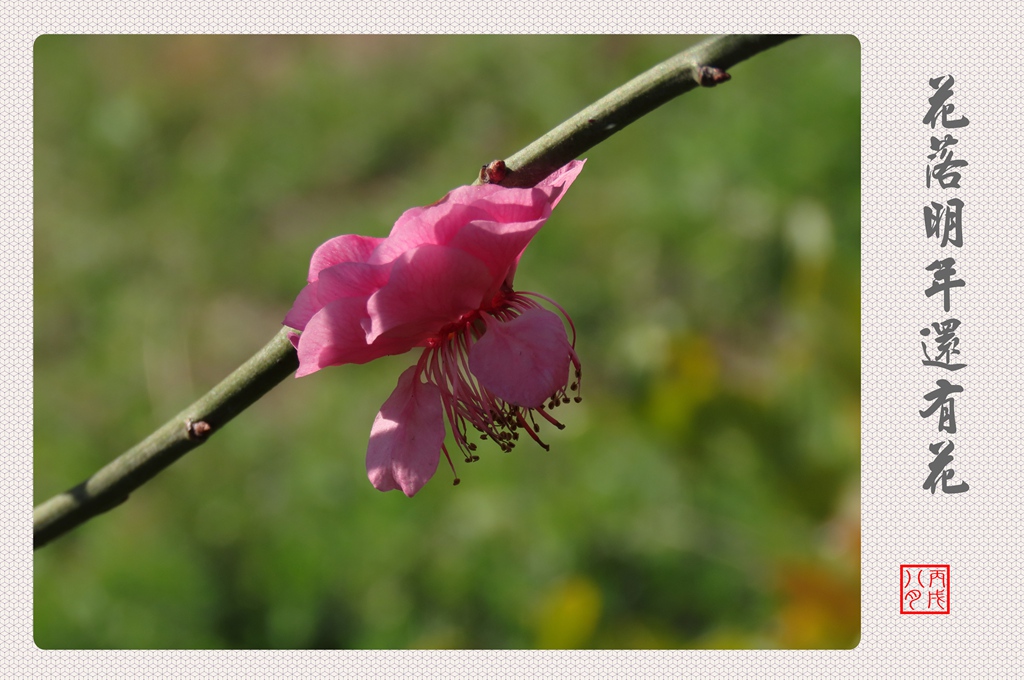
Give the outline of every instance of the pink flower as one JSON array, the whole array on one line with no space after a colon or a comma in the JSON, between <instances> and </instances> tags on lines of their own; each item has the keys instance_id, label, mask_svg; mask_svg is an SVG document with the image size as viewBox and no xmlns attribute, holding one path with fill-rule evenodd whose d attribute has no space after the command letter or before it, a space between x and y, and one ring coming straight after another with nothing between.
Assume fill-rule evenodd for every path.
<instances>
[{"instance_id":1,"label":"pink flower","mask_svg":"<svg viewBox=\"0 0 1024 680\"><path fill-rule=\"evenodd\" d=\"M571 161L532 188L508 188L493 184L458 187L433 205L408 209L397 221L386 239L344 234L321 245L312 256L307 282L283 323L302 332L291 336L300 362L297 378L328 366L363 362L424 347L418 362L400 375L397 387L383 405L372 426L366 460L369 479L378 490L400 489L411 497L434 475L442 451L452 464L444 443L446 418L467 462L477 460L475 443L469 441L469 426L510 452L522 430L546 449L538 434L537 415L559 428L563 427L547 412L579 391L580 363L574 350L575 331L570 318L556 302L534 293L513 291L513 277L521 255L583 167L584 161ZM570 341L562 319L573 329Z\"/></svg>"}]
</instances>

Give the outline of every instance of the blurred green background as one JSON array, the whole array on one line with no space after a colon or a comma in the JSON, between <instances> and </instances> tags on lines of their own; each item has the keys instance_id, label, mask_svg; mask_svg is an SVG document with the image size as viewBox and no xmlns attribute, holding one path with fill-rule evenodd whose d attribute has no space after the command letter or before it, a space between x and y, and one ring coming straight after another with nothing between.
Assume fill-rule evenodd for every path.
<instances>
[{"instance_id":1,"label":"blurred green background","mask_svg":"<svg viewBox=\"0 0 1024 680\"><path fill-rule=\"evenodd\" d=\"M459 487L445 466L415 499L372 489L363 462L371 422L414 353L287 380L210 440L135 493L127 503L35 553L35 640L46 648L848 648L859 640L859 43L850 36L804 36L733 67L730 83L687 93L587 153L588 165L521 261L516 287L548 295L566 307L578 327L584 403L559 409L566 431L545 433L551 453L524 441L511 455L483 446L479 463L458 463ZM270 339L301 287L313 248L338 233L384 236L399 214L473 180L481 164L516 151L606 92L698 40L687 36L485 37L290 37L42 36L35 45L35 502L79 482L201 395Z\"/></svg>"}]
</instances>

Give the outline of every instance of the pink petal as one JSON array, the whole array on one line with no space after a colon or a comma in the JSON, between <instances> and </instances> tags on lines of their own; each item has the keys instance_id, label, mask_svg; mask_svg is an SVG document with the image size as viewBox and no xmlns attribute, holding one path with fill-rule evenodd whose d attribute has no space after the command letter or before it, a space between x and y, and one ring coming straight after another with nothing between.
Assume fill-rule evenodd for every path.
<instances>
[{"instance_id":1,"label":"pink petal","mask_svg":"<svg viewBox=\"0 0 1024 680\"><path fill-rule=\"evenodd\" d=\"M383 356L403 353L411 349L414 343L407 340L383 338L373 343L367 343L362 323L366 317L366 298L342 298L328 304L310 319L298 340L297 351L300 364L295 377L302 377L328 366L352 363L361 364Z\"/></svg>"},{"instance_id":2,"label":"pink petal","mask_svg":"<svg viewBox=\"0 0 1024 680\"><path fill-rule=\"evenodd\" d=\"M467 224L451 241L449 245L474 256L485 264L491 272L493 280L498 285L507 278L510 268L515 264L526 247L543 225L549 213L546 203L539 219L524 222L502 223L491 221L477 221ZM491 294L497 291L497 287Z\"/></svg>"},{"instance_id":3,"label":"pink petal","mask_svg":"<svg viewBox=\"0 0 1024 680\"><path fill-rule=\"evenodd\" d=\"M482 184L478 185L463 185L455 188L434 204L436 205L448 202L464 203L468 204L495 194L508 190L508 188L497 184Z\"/></svg>"},{"instance_id":4,"label":"pink petal","mask_svg":"<svg viewBox=\"0 0 1024 680\"><path fill-rule=\"evenodd\" d=\"M550 214L551 210L582 169L584 161L573 161L554 172L533 188L508 188L490 184L458 187L430 206L409 209L397 220L388 237L366 261L376 264L391 262L407 251L423 245L450 245L461 248L483 260L489 266L496 277L504 280L510 267L514 265L530 240ZM467 236L463 232L475 229L481 231L493 241L504 239L510 243L486 243L481 235ZM493 253L488 259L485 253Z\"/></svg>"},{"instance_id":5,"label":"pink petal","mask_svg":"<svg viewBox=\"0 0 1024 680\"><path fill-rule=\"evenodd\" d=\"M584 166L586 159L574 160L555 170L545 178L536 184L534 188L542 190L545 194L547 202L551 204L552 208L560 201L565 192L574 181ZM495 184L460 186L441 199L438 204L448 200L467 203L511 191L529 191L529 189L503 187Z\"/></svg>"},{"instance_id":6,"label":"pink petal","mask_svg":"<svg viewBox=\"0 0 1024 680\"><path fill-rule=\"evenodd\" d=\"M368 297L386 284L390 273L391 265L374 265L359 263L341 263L320 271L317 287L317 297L323 305L336 299L348 297Z\"/></svg>"},{"instance_id":7,"label":"pink petal","mask_svg":"<svg viewBox=\"0 0 1024 680\"><path fill-rule=\"evenodd\" d=\"M424 214L446 204L470 204L482 196L502 190L503 188L497 185L469 185L467 186L460 186L450 191L446 195L429 205L410 208L403 212L392 228L392 232L404 230L412 223L421 221Z\"/></svg>"},{"instance_id":8,"label":"pink petal","mask_svg":"<svg viewBox=\"0 0 1024 680\"><path fill-rule=\"evenodd\" d=\"M513 288L515 274L518 267L519 259L517 258L510 266L507 272L504 282L505 285L510 288Z\"/></svg>"},{"instance_id":9,"label":"pink petal","mask_svg":"<svg viewBox=\"0 0 1024 680\"><path fill-rule=\"evenodd\" d=\"M416 367L410 367L400 377L396 388L383 405L372 426L367 452L366 464L368 477L375 488L382 491L401 489L409 498L416 494L436 472L445 431L440 391L433 383L422 383L416 375Z\"/></svg>"},{"instance_id":10,"label":"pink petal","mask_svg":"<svg viewBox=\"0 0 1024 680\"><path fill-rule=\"evenodd\" d=\"M493 286L492 277L488 269L480 260L457 249L433 245L425 245L402 254L394 263L389 282L367 300L367 309L371 323L366 335L367 341L373 342L383 335L394 338L409 338L412 342L417 343L438 332L444 325L457 321L462 315L480 307L485 293Z\"/></svg>"},{"instance_id":11,"label":"pink petal","mask_svg":"<svg viewBox=\"0 0 1024 680\"><path fill-rule=\"evenodd\" d=\"M319 303L317 292L318 283L315 281L308 284L301 290L292 306L283 321L283 325L300 330L304 329L312 316L321 309L323 305Z\"/></svg>"},{"instance_id":12,"label":"pink petal","mask_svg":"<svg viewBox=\"0 0 1024 680\"><path fill-rule=\"evenodd\" d=\"M587 160L573 160L552 173L546 178L537 184L536 188L544 191L548 196L552 209L557 205L566 191L580 173L586 161Z\"/></svg>"},{"instance_id":13,"label":"pink petal","mask_svg":"<svg viewBox=\"0 0 1024 680\"><path fill-rule=\"evenodd\" d=\"M548 195L545 191L534 188L502 188L501 191L477 198L472 204L487 212L494 221L501 222L519 222L533 220L550 213Z\"/></svg>"},{"instance_id":14,"label":"pink petal","mask_svg":"<svg viewBox=\"0 0 1024 680\"><path fill-rule=\"evenodd\" d=\"M312 256L307 279L310 282L317 280L319 273L325 269L344 262L366 262L372 253L384 239L378 238L347 234L330 239L317 248Z\"/></svg>"},{"instance_id":15,"label":"pink petal","mask_svg":"<svg viewBox=\"0 0 1024 680\"><path fill-rule=\"evenodd\" d=\"M511 321L501 322L485 314L486 332L470 349L469 358L470 370L482 386L501 399L513 405L529 408L539 408L556 392L568 383L571 348L561 318L546 309L532 308Z\"/></svg>"},{"instance_id":16,"label":"pink petal","mask_svg":"<svg viewBox=\"0 0 1024 680\"><path fill-rule=\"evenodd\" d=\"M447 245L454 235L468 223L474 220L489 218L488 212L470 203L462 203L443 199L442 202L423 208L406 211L395 224L386 240L374 252L368 262L376 264L388 263L396 259L404 252L423 245Z\"/></svg>"},{"instance_id":17,"label":"pink petal","mask_svg":"<svg viewBox=\"0 0 1024 680\"><path fill-rule=\"evenodd\" d=\"M487 203L486 209L497 222L488 224L481 222L469 225L453 239L450 245L461 248L478 257L487 264L493 273L511 287L519 260L527 246L551 214L552 210L581 171L585 161L573 161L554 172L532 189L507 189L477 202L480 207ZM481 231L490 232L484 236Z\"/></svg>"}]
</instances>

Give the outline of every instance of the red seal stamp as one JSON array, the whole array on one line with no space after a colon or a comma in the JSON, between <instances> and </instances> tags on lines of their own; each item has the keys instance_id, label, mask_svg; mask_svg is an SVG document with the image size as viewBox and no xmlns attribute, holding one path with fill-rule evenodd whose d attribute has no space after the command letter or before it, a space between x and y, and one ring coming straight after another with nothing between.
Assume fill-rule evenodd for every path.
<instances>
[{"instance_id":1,"label":"red seal stamp","mask_svg":"<svg viewBox=\"0 0 1024 680\"><path fill-rule=\"evenodd\" d=\"M946 564L936 564L928 565L916 564L914 565L900 565L901 584L900 589L900 614L950 614L950 566Z\"/></svg>"}]
</instances>

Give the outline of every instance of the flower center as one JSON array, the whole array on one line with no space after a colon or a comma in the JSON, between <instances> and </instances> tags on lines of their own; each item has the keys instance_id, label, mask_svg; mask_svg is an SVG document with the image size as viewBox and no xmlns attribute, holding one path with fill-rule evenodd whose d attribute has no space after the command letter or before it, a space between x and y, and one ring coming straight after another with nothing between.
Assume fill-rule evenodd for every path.
<instances>
[{"instance_id":1,"label":"flower center","mask_svg":"<svg viewBox=\"0 0 1024 680\"><path fill-rule=\"evenodd\" d=\"M487 305L483 305L480 309L473 310L464 314L457 320L442 327L435 336L427 340L427 348L435 348L450 340L453 336L462 332L468 327L472 327L474 340L482 336L485 330L485 325L482 319L482 314L487 313L498 318L504 319L500 312L514 307L514 299L520 295L507 286L503 286ZM523 311L523 308L508 318L513 318Z\"/></svg>"},{"instance_id":2,"label":"flower center","mask_svg":"<svg viewBox=\"0 0 1024 680\"><path fill-rule=\"evenodd\" d=\"M565 426L550 415L549 411L570 401L570 393L574 393L573 401L580 402L581 365L574 350L575 330L571 320L563 309L553 301L540 295L503 288L487 307L467 313L455 322L445 326L431 339L419 361L417 373L439 388L445 413L458 447L463 451L467 463L478 460L476 443L470 440L470 428L477 430L480 440L492 439L505 452L512 451L522 430L547 451L550 447L540 439L538 416L561 430ZM502 323L507 323L529 310L543 307L538 300L543 300L556 309L572 330L572 336L566 348L570 355L572 378L550 395L542 407L528 408L504 401L482 385L469 368L470 349L486 332L485 314ZM447 458L449 453L442 447Z\"/></svg>"}]
</instances>

